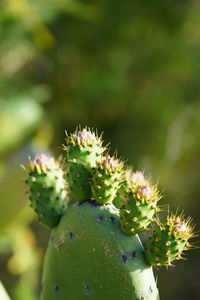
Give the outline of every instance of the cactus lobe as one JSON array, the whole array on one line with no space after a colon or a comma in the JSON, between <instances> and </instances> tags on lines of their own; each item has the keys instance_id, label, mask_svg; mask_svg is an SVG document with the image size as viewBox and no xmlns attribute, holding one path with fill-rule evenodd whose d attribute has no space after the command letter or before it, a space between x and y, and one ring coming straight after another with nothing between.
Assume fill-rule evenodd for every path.
<instances>
[{"instance_id":1,"label":"cactus lobe","mask_svg":"<svg viewBox=\"0 0 200 300\"><path fill-rule=\"evenodd\" d=\"M138 181L133 182L126 181L118 197L117 205L120 209L120 221L122 229L126 235L130 235L138 233L147 230L148 225L153 221L153 217L155 213L158 209L157 204L160 198L159 193L156 186L151 184L146 180Z\"/></svg>"},{"instance_id":2,"label":"cactus lobe","mask_svg":"<svg viewBox=\"0 0 200 300\"><path fill-rule=\"evenodd\" d=\"M123 164L117 160L113 158L108 156L109 157L103 157L97 164L95 168L93 168L92 172L92 176L90 180L91 184L92 196L98 203L103 204L111 203L115 197L121 183L123 175Z\"/></svg>"},{"instance_id":3,"label":"cactus lobe","mask_svg":"<svg viewBox=\"0 0 200 300\"><path fill-rule=\"evenodd\" d=\"M129 300L143 299L148 300L159 300L158 292L151 267L146 262L144 258L142 245L137 236L132 237L128 237L124 235L120 228L118 212L112 204L95 206L87 201L80 205L75 204L69 208L59 224L52 233L52 238L49 244L44 267L42 300L67 299L91 299L100 300L104 299ZM73 237L70 236L70 232L73 232Z\"/></svg>"},{"instance_id":4,"label":"cactus lobe","mask_svg":"<svg viewBox=\"0 0 200 300\"><path fill-rule=\"evenodd\" d=\"M29 162L29 173L27 181L28 187L29 185L31 206L33 207L39 218L42 223L48 227L52 228L57 225L61 217L65 211L67 206L66 193L66 186L64 178L64 174L59 162L57 162L52 158L45 155L39 155L34 161Z\"/></svg>"},{"instance_id":5,"label":"cactus lobe","mask_svg":"<svg viewBox=\"0 0 200 300\"><path fill-rule=\"evenodd\" d=\"M188 241L193 235L193 229L190 224L190 220L186 220L181 216L177 216L173 215L167 218L166 224L158 224L157 228L149 239L146 245L146 249L145 254L147 260L151 265L156 266L164 265L168 266L172 266L172 261L183 258L184 252L190 248Z\"/></svg>"},{"instance_id":6,"label":"cactus lobe","mask_svg":"<svg viewBox=\"0 0 200 300\"><path fill-rule=\"evenodd\" d=\"M90 172L91 168L96 166L96 163L105 149L102 146L102 142L101 137L96 136L90 129L85 128L81 130L77 130L66 138L66 145L63 147L67 154L68 178L68 182L71 193L73 197L79 201L83 201L91 198L91 189L89 184Z\"/></svg>"}]
</instances>

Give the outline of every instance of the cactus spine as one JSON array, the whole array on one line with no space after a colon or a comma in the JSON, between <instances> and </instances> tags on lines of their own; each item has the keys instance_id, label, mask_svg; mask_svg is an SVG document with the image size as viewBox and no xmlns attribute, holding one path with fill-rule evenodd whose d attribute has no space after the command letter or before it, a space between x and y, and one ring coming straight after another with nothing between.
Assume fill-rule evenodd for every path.
<instances>
[{"instance_id":1,"label":"cactus spine","mask_svg":"<svg viewBox=\"0 0 200 300\"><path fill-rule=\"evenodd\" d=\"M168 216L166 223L162 224L155 217L155 213L159 211L157 204L160 199L160 194L156 185L150 183L141 172L125 171L124 163L108 155L102 145L102 139L88 128L79 129L67 137L65 149L66 153L66 164L67 174L65 179L63 171L53 159L41 156L29 164L29 175L27 180L30 190L31 205L35 208L41 222L53 229L46 254L42 283L42 300L89 299L99 300L103 298L107 299L142 300L158 300L159 296L152 270L152 266L170 265L173 260L182 258L184 251L191 247L188 241L193 235L193 227L190 220L184 220L183 216ZM151 233L144 248L137 233L148 229ZM70 197L74 200L69 203L66 194L66 183L69 187ZM152 222L157 223L157 228L152 231L148 225Z\"/></svg>"}]
</instances>

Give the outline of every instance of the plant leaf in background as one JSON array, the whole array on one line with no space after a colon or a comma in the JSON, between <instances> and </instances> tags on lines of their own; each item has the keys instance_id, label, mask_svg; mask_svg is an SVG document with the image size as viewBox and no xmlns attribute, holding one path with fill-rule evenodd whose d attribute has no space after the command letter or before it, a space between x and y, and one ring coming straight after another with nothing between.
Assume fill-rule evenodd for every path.
<instances>
[{"instance_id":1,"label":"plant leaf in background","mask_svg":"<svg viewBox=\"0 0 200 300\"><path fill-rule=\"evenodd\" d=\"M34 99L28 98L22 96L20 99L15 98L15 99L0 102L0 138L1 142L0 147L0 156L6 153L16 147L24 140L36 129L38 125L41 121L42 115L42 108Z\"/></svg>"}]
</instances>

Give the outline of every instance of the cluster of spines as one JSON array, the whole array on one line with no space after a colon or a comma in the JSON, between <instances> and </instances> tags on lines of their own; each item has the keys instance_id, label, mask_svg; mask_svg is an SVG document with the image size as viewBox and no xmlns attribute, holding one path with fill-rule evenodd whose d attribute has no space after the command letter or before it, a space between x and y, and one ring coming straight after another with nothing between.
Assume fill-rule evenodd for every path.
<instances>
[{"instance_id":1,"label":"cluster of spines","mask_svg":"<svg viewBox=\"0 0 200 300\"><path fill-rule=\"evenodd\" d=\"M54 158L43 155L38 155L35 160L29 162L29 171L28 178L26 181L29 187L31 205L34 209L38 216L40 221L45 225L51 228L55 227L59 222L62 215L65 211L67 206L66 193L66 186L65 182L64 173L60 161L55 161Z\"/></svg>"},{"instance_id":2,"label":"cluster of spines","mask_svg":"<svg viewBox=\"0 0 200 300\"><path fill-rule=\"evenodd\" d=\"M146 244L145 256L150 265L155 266L162 266L160 265L172 266L172 260L184 259L184 252L192 247L188 241L188 240L194 236L194 227L190 218L186 219L182 216L171 215L167 217L166 223L162 224L159 222L157 222L157 228L153 231Z\"/></svg>"},{"instance_id":3,"label":"cluster of spines","mask_svg":"<svg viewBox=\"0 0 200 300\"><path fill-rule=\"evenodd\" d=\"M111 203L114 199L119 188L121 183L124 171L124 166L122 162L108 155L109 156L102 157L100 161L98 161L96 167L92 169L90 183L91 184L92 196L97 203L104 204Z\"/></svg>"},{"instance_id":4,"label":"cluster of spines","mask_svg":"<svg viewBox=\"0 0 200 300\"><path fill-rule=\"evenodd\" d=\"M124 182L115 201L117 206L120 210L120 221L122 229L126 235L133 235L140 232L148 229L148 225L153 221L154 214L160 209L157 206L157 202L161 199L156 185L150 184L141 172L132 173L131 174L129 170L125 178Z\"/></svg>"},{"instance_id":5,"label":"cluster of spines","mask_svg":"<svg viewBox=\"0 0 200 300\"><path fill-rule=\"evenodd\" d=\"M66 141L66 145L64 145L64 150L66 151L67 155L68 179L68 183L72 196L79 201L84 201L90 199L92 195L91 192L91 188L89 182L91 168L95 167L97 162L100 158L105 149L102 145L102 141L101 137L98 137L94 132L87 128L82 129L78 128L74 133L67 136Z\"/></svg>"},{"instance_id":6,"label":"cluster of spines","mask_svg":"<svg viewBox=\"0 0 200 300\"><path fill-rule=\"evenodd\" d=\"M97 132L86 127L82 129L80 128L82 127L78 127L75 131L75 132L69 135L66 132L66 141L67 145L66 147L70 146L69 145L82 147L89 146L93 146L94 144L102 148L102 138L98 136Z\"/></svg>"},{"instance_id":7,"label":"cluster of spines","mask_svg":"<svg viewBox=\"0 0 200 300\"><path fill-rule=\"evenodd\" d=\"M63 149L65 150L67 154L67 158L68 162L72 162L85 165L85 166L90 168L95 167L97 161L99 156L103 155L101 154L107 149L102 146L102 139L101 135L100 137L93 131L87 128L82 129L80 128L73 133L69 135L67 135L66 140L66 145L64 145Z\"/></svg>"},{"instance_id":8,"label":"cluster of spines","mask_svg":"<svg viewBox=\"0 0 200 300\"><path fill-rule=\"evenodd\" d=\"M119 209L123 208L123 207L126 202L126 197L125 197L127 193L133 186L138 185L144 185L149 184L148 180L145 178L143 173L139 171L133 172L131 168L128 168L124 173L123 177L122 178L122 182L119 190L113 202L114 202L114 205Z\"/></svg>"}]
</instances>

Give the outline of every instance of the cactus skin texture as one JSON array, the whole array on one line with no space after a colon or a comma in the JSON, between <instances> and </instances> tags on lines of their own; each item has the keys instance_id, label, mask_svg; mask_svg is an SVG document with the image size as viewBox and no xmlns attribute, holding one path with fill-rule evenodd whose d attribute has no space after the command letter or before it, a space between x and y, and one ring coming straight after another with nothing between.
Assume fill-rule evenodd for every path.
<instances>
[{"instance_id":1,"label":"cactus skin texture","mask_svg":"<svg viewBox=\"0 0 200 300\"><path fill-rule=\"evenodd\" d=\"M56 226L59 222L61 217L65 211L67 206L66 195L66 183L64 178L64 174L59 162L57 162L52 158L50 158L44 155L39 155L35 160L30 162L29 167L29 173L28 178L26 181L29 187L31 205L34 209L38 215L39 219L42 223L48 227L52 228Z\"/></svg>"},{"instance_id":2,"label":"cactus skin texture","mask_svg":"<svg viewBox=\"0 0 200 300\"><path fill-rule=\"evenodd\" d=\"M78 129L71 135L67 136L66 141L66 145L64 145L64 149L67 154L68 178L68 183L72 196L79 201L84 201L91 198L91 189L89 183L90 173L90 169L96 166L97 159L100 159L101 155L105 150L102 146L102 142L101 137L96 136L90 129L85 128L82 130Z\"/></svg>"},{"instance_id":3,"label":"cactus skin texture","mask_svg":"<svg viewBox=\"0 0 200 300\"><path fill-rule=\"evenodd\" d=\"M141 172L131 173L129 170L125 175L125 179L117 196L113 203L120 209L120 221L122 229L126 235L130 235L141 232L147 230L148 225L153 221L154 221L153 217L155 213L159 210L156 203L160 200L160 196L156 185L150 184L145 178Z\"/></svg>"},{"instance_id":4,"label":"cactus skin texture","mask_svg":"<svg viewBox=\"0 0 200 300\"><path fill-rule=\"evenodd\" d=\"M135 185L125 193L123 197L126 199L120 211L121 225L122 229L127 235L131 235L137 233L147 230L147 226L153 221L153 217L157 209L156 205L159 199L157 192L153 190L153 188L148 185Z\"/></svg>"},{"instance_id":5,"label":"cactus skin texture","mask_svg":"<svg viewBox=\"0 0 200 300\"><path fill-rule=\"evenodd\" d=\"M110 157L108 153L104 154L105 149L102 145L102 140L98 137L89 128L79 129L67 137L64 149L67 154L66 166L67 172L66 179L61 167L52 159L41 156L29 164L29 174L27 182L30 189L31 204L35 210L43 224L53 228L45 259L42 280L42 300L68 299L72 300L85 299L100 300L104 299L129 300L159 300L159 295L153 274L152 266L172 265L173 260L183 258L184 252L191 247L188 241L193 235L193 226L190 219L184 219L182 215L178 216L172 215L167 217L166 223L161 224L158 218L154 217L155 212L159 211L157 204L160 199L160 195L156 185L150 183L141 172L126 171L123 163L116 158ZM150 236L143 248L138 233L145 230L149 230ZM72 202L68 202L65 189L68 183ZM158 225L156 230L149 226L151 222Z\"/></svg>"},{"instance_id":6,"label":"cactus skin texture","mask_svg":"<svg viewBox=\"0 0 200 300\"><path fill-rule=\"evenodd\" d=\"M149 185L149 184L148 180L144 177L143 173L138 171L137 172L133 172L131 168L130 168L126 170L123 177L122 178L122 183L119 190L116 195L116 196L113 201L114 205L118 208L121 209L126 202L126 197L123 196L126 195L128 190L132 189L133 186L140 185Z\"/></svg>"},{"instance_id":7,"label":"cactus skin texture","mask_svg":"<svg viewBox=\"0 0 200 300\"><path fill-rule=\"evenodd\" d=\"M116 196L117 191L120 187L121 179L123 175L123 163L113 158L108 156L103 158L98 162L96 166L92 171L91 184L92 196L98 203L103 204L111 203L114 199Z\"/></svg>"},{"instance_id":8,"label":"cactus skin texture","mask_svg":"<svg viewBox=\"0 0 200 300\"><path fill-rule=\"evenodd\" d=\"M96 206L85 201L82 205L75 204L68 210L58 226L53 231L50 240L44 266L42 300L69 299L134 299L144 299L146 300L159 299L158 292L153 275L151 267L146 262L144 258L142 246L138 236L130 237L125 236L120 228L118 214L112 205L104 205Z\"/></svg>"},{"instance_id":9,"label":"cactus skin texture","mask_svg":"<svg viewBox=\"0 0 200 300\"><path fill-rule=\"evenodd\" d=\"M148 262L153 266L159 266L161 265L172 266L172 261L176 259L182 259L183 251L187 250L192 246L187 242L193 235L193 227L191 224L190 219L186 220L181 216L171 215L173 216L168 216L165 224L158 224L157 228L147 242L146 247L145 255Z\"/></svg>"}]
</instances>

